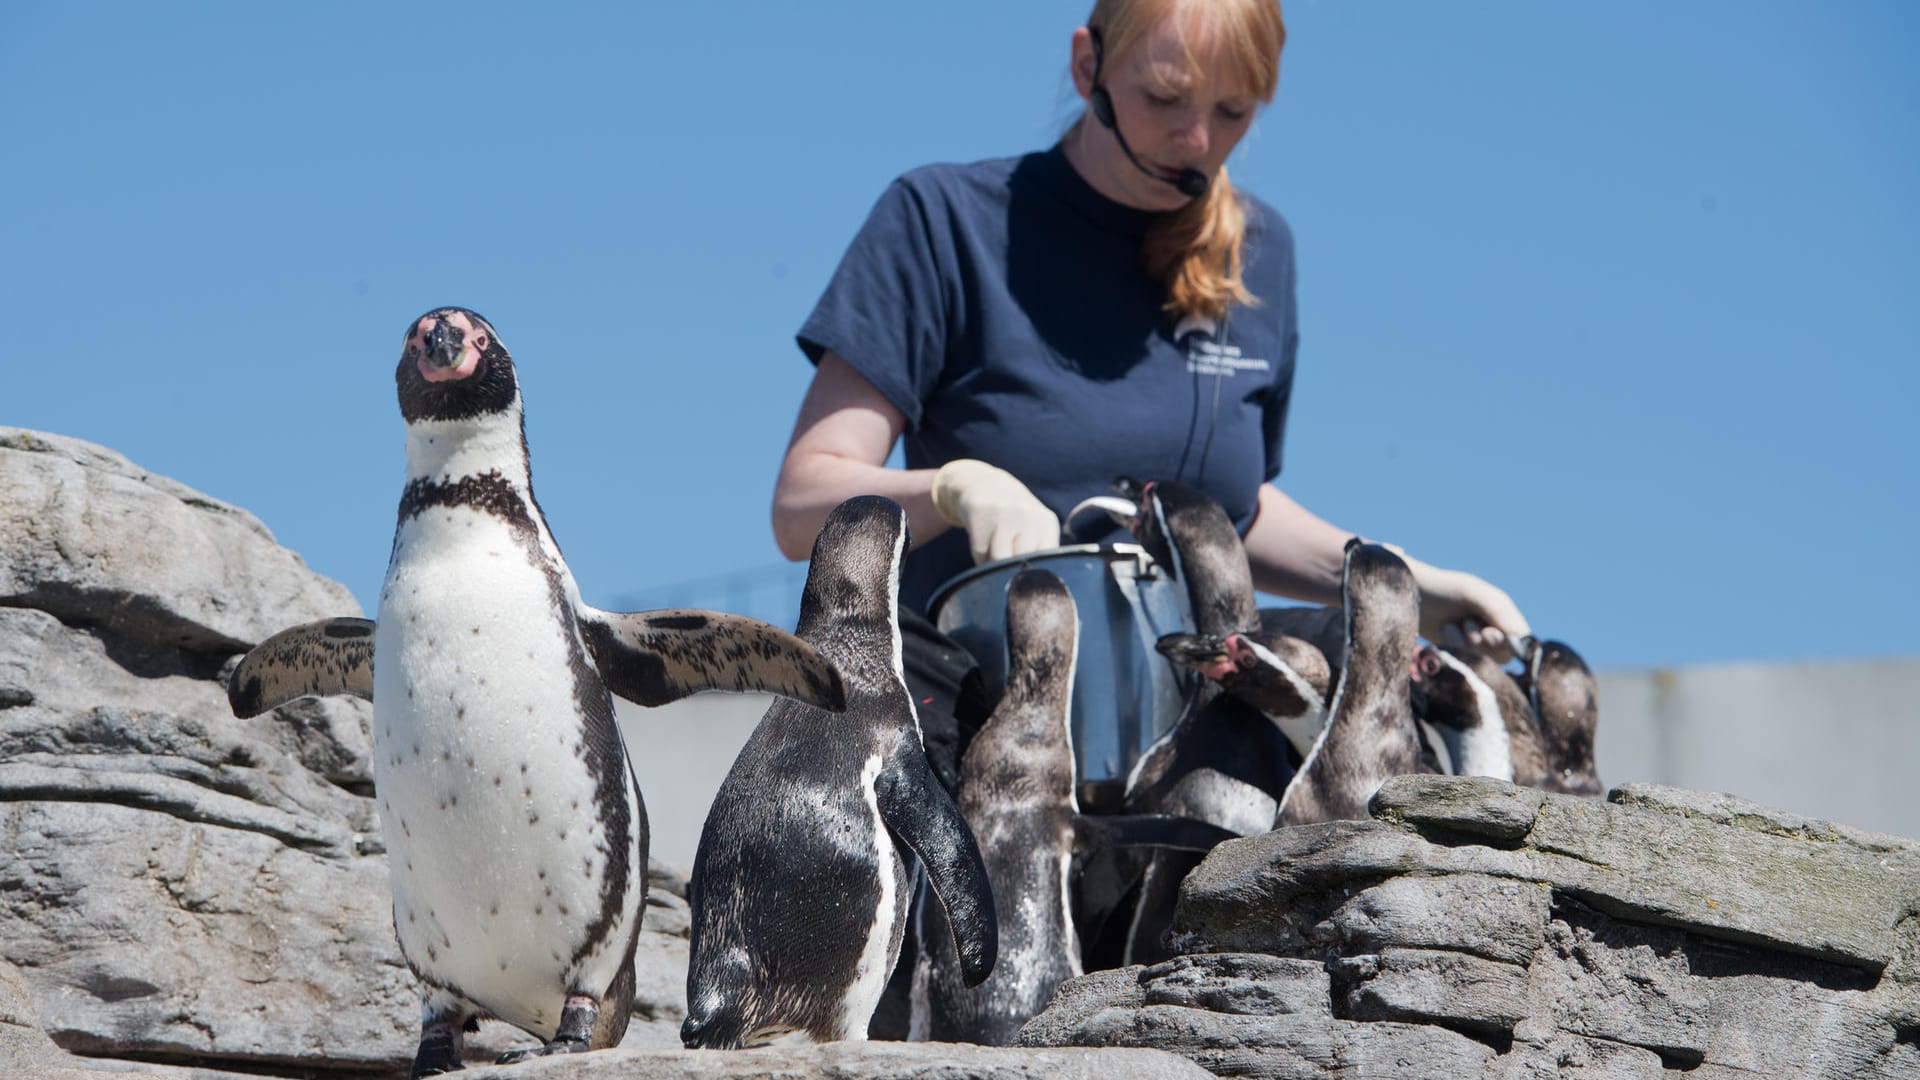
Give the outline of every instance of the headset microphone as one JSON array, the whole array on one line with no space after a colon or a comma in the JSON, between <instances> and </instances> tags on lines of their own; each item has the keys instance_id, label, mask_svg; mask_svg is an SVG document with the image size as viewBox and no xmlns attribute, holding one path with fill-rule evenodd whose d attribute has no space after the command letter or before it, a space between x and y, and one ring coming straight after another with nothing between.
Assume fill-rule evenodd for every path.
<instances>
[{"instance_id":1,"label":"headset microphone","mask_svg":"<svg viewBox=\"0 0 1920 1080\"><path fill-rule=\"evenodd\" d=\"M1190 198L1198 198L1207 192L1210 182L1207 174L1192 168L1183 169L1176 178L1170 179L1143 164L1133 153L1118 127L1110 94L1100 83L1100 75L1103 62L1103 46L1100 30L1089 27L1096 63L1092 89L1089 95L1089 107L1098 122L1111 131L1124 154L1141 172L1154 179L1172 186Z\"/></svg>"}]
</instances>

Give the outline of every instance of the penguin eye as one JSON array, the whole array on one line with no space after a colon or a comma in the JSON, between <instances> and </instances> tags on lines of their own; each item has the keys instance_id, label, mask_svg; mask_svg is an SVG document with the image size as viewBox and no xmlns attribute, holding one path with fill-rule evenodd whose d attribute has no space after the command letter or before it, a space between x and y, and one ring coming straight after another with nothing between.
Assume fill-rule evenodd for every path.
<instances>
[{"instance_id":1,"label":"penguin eye","mask_svg":"<svg viewBox=\"0 0 1920 1080\"><path fill-rule=\"evenodd\" d=\"M485 333L477 333L472 342L476 350L483 351L488 347L488 339Z\"/></svg>"}]
</instances>

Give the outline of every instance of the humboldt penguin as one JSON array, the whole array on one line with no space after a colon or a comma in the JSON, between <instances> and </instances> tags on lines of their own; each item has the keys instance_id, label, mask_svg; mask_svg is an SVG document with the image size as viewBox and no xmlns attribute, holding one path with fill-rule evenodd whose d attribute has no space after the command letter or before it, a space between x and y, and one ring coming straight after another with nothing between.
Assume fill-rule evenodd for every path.
<instances>
[{"instance_id":1,"label":"humboldt penguin","mask_svg":"<svg viewBox=\"0 0 1920 1080\"><path fill-rule=\"evenodd\" d=\"M1357 536L1347 543L1343 565L1342 594L1346 614L1345 665L1337 683L1326 726L1281 799L1275 827L1323 821L1366 819L1368 802L1383 781L1393 775L1434 771L1422 758L1421 739L1413 718L1411 681L1418 636L1419 590L1406 563L1383 545L1363 543Z\"/></svg>"},{"instance_id":2,"label":"humboldt penguin","mask_svg":"<svg viewBox=\"0 0 1920 1080\"><path fill-rule=\"evenodd\" d=\"M974 835L928 764L911 695L905 687L897 609L900 562L909 542L905 511L888 499L862 495L831 511L817 538L801 602L797 634L830 660L846 679L847 707L838 715L798 701L776 700L739 754L706 818L688 884L692 921L683 1043L690 1048L734 1048L783 1041L861 1040L899 955L908 909L910 856L917 859L946 915L964 986L979 985L994 968L998 945L994 898Z\"/></svg>"},{"instance_id":3,"label":"humboldt penguin","mask_svg":"<svg viewBox=\"0 0 1920 1080\"><path fill-rule=\"evenodd\" d=\"M1523 683L1539 727L1545 762L1539 786L1546 790L1577 795L1597 796L1605 793L1595 765L1595 737L1598 716L1597 683L1584 661L1572 648L1559 641L1536 641L1523 644L1522 654L1527 667Z\"/></svg>"},{"instance_id":4,"label":"humboldt penguin","mask_svg":"<svg viewBox=\"0 0 1920 1080\"><path fill-rule=\"evenodd\" d=\"M376 621L334 618L280 632L250 652L236 668L228 687L234 713L249 717L305 694L352 694L373 700L373 762L380 815L389 859L396 933L403 956L426 990L414 1077L462 1069L463 1034L491 1016L539 1036L544 1045L508 1053L501 1062L616 1045L628 1027L634 983L632 961L645 899L648 835L644 809L614 717L610 693L652 706L704 689L772 691L831 709L845 705L839 674L810 646L760 621L698 610L609 613L586 605L535 501L516 368L493 326L471 310L441 307L410 323L395 376L405 425L407 478Z\"/></svg>"}]
</instances>

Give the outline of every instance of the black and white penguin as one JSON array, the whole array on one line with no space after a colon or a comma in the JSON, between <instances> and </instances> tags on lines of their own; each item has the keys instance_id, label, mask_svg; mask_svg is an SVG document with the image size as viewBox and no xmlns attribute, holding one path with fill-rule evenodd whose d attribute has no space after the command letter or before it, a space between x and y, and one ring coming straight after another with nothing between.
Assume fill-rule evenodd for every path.
<instances>
[{"instance_id":1,"label":"black and white penguin","mask_svg":"<svg viewBox=\"0 0 1920 1080\"><path fill-rule=\"evenodd\" d=\"M1443 657L1465 668L1490 693L1507 733L1512 783L1546 789L1553 781L1553 771L1548 761L1548 750L1540 730L1535 710L1526 692L1504 666L1490 655L1456 640L1441 647Z\"/></svg>"},{"instance_id":2,"label":"black and white penguin","mask_svg":"<svg viewBox=\"0 0 1920 1080\"><path fill-rule=\"evenodd\" d=\"M1245 837L1269 829L1296 762L1284 734L1255 708L1227 694L1215 683L1201 680L1194 689L1174 726L1145 750L1128 778L1123 805L1129 813L1196 818ZM1115 489L1136 501L1137 515L1128 523L1136 538L1161 565L1168 566L1186 595L1196 635L1218 638L1258 631L1259 623L1251 569L1239 535L1221 505L1197 490L1175 482L1136 483L1122 479ZM1121 963L1151 963L1171 955L1165 942L1181 880L1199 861L1190 853L1162 852L1154 854L1142 872Z\"/></svg>"},{"instance_id":3,"label":"black and white penguin","mask_svg":"<svg viewBox=\"0 0 1920 1080\"><path fill-rule=\"evenodd\" d=\"M922 888L917 892L916 935L920 943L912 982L910 1039L1010 1045L1024 1022L1045 1008L1058 984L1083 972L1071 901L1072 866L1076 855L1114 848L1154 848L1202 853L1237 834L1198 821L1154 815L1079 815L1070 721L1079 624L1073 597L1057 575L1029 568L1010 579L1006 603L1007 685L998 705L962 757L956 803L977 839L994 892L1000 947L994 973L977 987L967 987L943 910Z\"/></svg>"},{"instance_id":4,"label":"black and white penguin","mask_svg":"<svg viewBox=\"0 0 1920 1080\"><path fill-rule=\"evenodd\" d=\"M1597 682L1582 658L1570 647L1559 641L1534 641L1522 649L1527 671L1522 681L1539 728L1545 762L1539 786L1543 789L1567 794L1597 796L1605 793L1595 764L1595 737L1598 717Z\"/></svg>"},{"instance_id":5,"label":"black and white penguin","mask_svg":"<svg viewBox=\"0 0 1920 1080\"><path fill-rule=\"evenodd\" d=\"M1281 799L1275 826L1367 818L1367 803L1386 777L1435 770L1423 760L1411 703L1412 668L1418 642L1419 591L1405 562L1382 545L1362 543L1357 537L1348 542L1344 558L1342 589L1347 628L1344 652L1347 661L1336 687L1327 725Z\"/></svg>"},{"instance_id":6,"label":"black and white penguin","mask_svg":"<svg viewBox=\"0 0 1920 1080\"><path fill-rule=\"evenodd\" d=\"M948 918L964 984L977 986L993 970L998 946L994 898L973 834L927 762L911 697L904 682L897 602L900 562L909 542L905 512L889 499L864 495L844 502L830 514L815 542L796 633L830 659L847 682L847 707L840 715L785 699L774 703L739 754L706 819L688 884L692 918L684 1044L691 1048L738 1048L792 1037L809 1042L866 1039L869 1021L900 952L909 899L908 853L917 858Z\"/></svg>"},{"instance_id":7,"label":"black and white penguin","mask_svg":"<svg viewBox=\"0 0 1920 1080\"><path fill-rule=\"evenodd\" d=\"M1494 691L1466 662L1429 644L1417 650L1415 668L1417 720L1441 741L1446 763L1445 771L1457 775L1484 776L1513 782L1514 772L1508 724Z\"/></svg>"},{"instance_id":8,"label":"black and white penguin","mask_svg":"<svg viewBox=\"0 0 1920 1080\"><path fill-rule=\"evenodd\" d=\"M1006 602L1007 687L993 714L969 744L961 762L957 805L977 839L992 887L999 930L999 958L990 978L976 986L968 987L941 906L921 894L918 915L919 958L914 973L910 1039L1010 1045L1022 1024L1045 1007L1059 983L1083 973L1068 893L1078 810L1069 719L1078 636L1078 620L1073 598L1059 578L1045 570L1023 570L1010 580Z\"/></svg>"},{"instance_id":9,"label":"black and white penguin","mask_svg":"<svg viewBox=\"0 0 1920 1080\"><path fill-rule=\"evenodd\" d=\"M614 717L610 692L651 706L703 689L762 690L795 696L823 709L844 706L844 687L828 661L791 635L756 620L690 609L619 615L587 607L533 497L520 391L511 357L490 324L470 310L442 307L409 325L396 375L401 413L406 422L407 481L376 621L337 618L283 631L247 654L231 677L229 698L236 714L250 717L302 694L353 694L373 700L375 781L390 866L396 932L404 957L427 989L414 1077L461 1069L463 1034L484 1017L498 1018L539 1036L545 1045L504 1055L502 1062L617 1045L630 1020L634 953L645 896L648 837L644 809Z\"/></svg>"},{"instance_id":10,"label":"black and white penguin","mask_svg":"<svg viewBox=\"0 0 1920 1080\"><path fill-rule=\"evenodd\" d=\"M1156 642L1156 649L1171 660L1220 685L1230 695L1255 708L1282 733L1302 761L1325 723L1332 674L1324 652L1306 641L1292 636L1255 633L1229 634L1223 640L1185 632L1165 635Z\"/></svg>"}]
</instances>

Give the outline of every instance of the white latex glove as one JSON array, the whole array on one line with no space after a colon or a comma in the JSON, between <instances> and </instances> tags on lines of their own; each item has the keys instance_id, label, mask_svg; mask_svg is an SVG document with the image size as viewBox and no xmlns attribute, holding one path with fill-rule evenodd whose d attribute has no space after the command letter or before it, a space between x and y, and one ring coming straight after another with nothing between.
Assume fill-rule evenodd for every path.
<instances>
[{"instance_id":1,"label":"white latex glove","mask_svg":"<svg viewBox=\"0 0 1920 1080\"><path fill-rule=\"evenodd\" d=\"M1407 563L1421 592L1420 633L1430 641L1445 645L1467 644L1502 663L1514 657L1519 640L1532 636L1529 624L1506 592L1473 574L1436 567L1406 555L1402 548L1387 545Z\"/></svg>"},{"instance_id":2,"label":"white latex glove","mask_svg":"<svg viewBox=\"0 0 1920 1080\"><path fill-rule=\"evenodd\" d=\"M975 564L1059 546L1061 535L1059 519L1023 484L1007 471L975 459L955 459L940 468L933 479L932 499L942 519L965 530Z\"/></svg>"}]
</instances>

